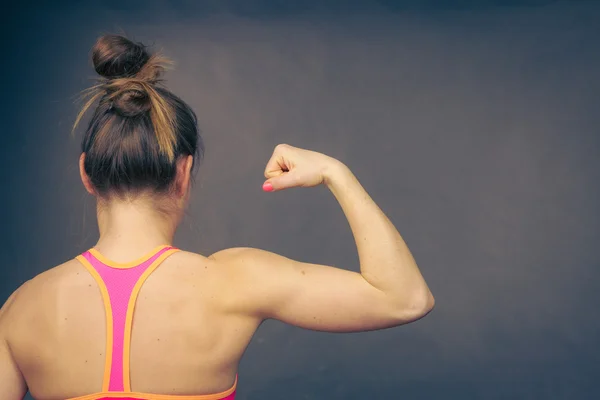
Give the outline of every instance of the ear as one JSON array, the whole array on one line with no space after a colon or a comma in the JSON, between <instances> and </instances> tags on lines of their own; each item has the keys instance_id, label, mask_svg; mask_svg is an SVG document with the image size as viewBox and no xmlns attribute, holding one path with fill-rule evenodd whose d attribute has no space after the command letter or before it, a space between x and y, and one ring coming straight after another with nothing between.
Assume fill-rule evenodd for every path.
<instances>
[{"instance_id":1,"label":"ear","mask_svg":"<svg viewBox=\"0 0 600 400\"><path fill-rule=\"evenodd\" d=\"M85 158L86 154L82 153L79 160L79 167L81 179L83 184L85 188L88 193L94 195L96 194L93 186L89 177L85 171L84 165L85 161Z\"/></svg>"},{"instance_id":2,"label":"ear","mask_svg":"<svg viewBox=\"0 0 600 400\"><path fill-rule=\"evenodd\" d=\"M176 187L176 193L178 197L183 197L187 195L189 191L191 183L191 172L193 165L193 155L188 155L187 157L183 157L178 160L177 164Z\"/></svg>"}]
</instances>

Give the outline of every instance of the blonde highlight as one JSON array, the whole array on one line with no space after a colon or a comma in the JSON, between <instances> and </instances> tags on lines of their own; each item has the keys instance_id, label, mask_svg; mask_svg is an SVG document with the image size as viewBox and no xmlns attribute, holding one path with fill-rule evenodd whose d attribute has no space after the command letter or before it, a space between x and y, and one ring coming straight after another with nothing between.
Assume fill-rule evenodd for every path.
<instances>
[{"instance_id":1,"label":"blonde highlight","mask_svg":"<svg viewBox=\"0 0 600 400\"><path fill-rule=\"evenodd\" d=\"M101 83L84 90L81 97L83 100L87 99L77 116L72 129L73 134L85 114L98 99L109 102L113 102L128 93L137 92L148 97L150 116L160 151L170 162L174 162L177 139L176 128L176 118L174 110L153 86L162 84L161 76L167 68L174 63L163 55L152 55L139 71L132 77L126 77L111 79L101 79Z\"/></svg>"},{"instance_id":2,"label":"blonde highlight","mask_svg":"<svg viewBox=\"0 0 600 400\"><path fill-rule=\"evenodd\" d=\"M80 99L84 103L74 122L72 132L80 125L86 113L96 104L95 110L89 122L82 141L82 152L86 154L84 168L99 195L138 193L149 190L162 193L169 191L177 173L177 160L182 156L193 155L195 161L203 155L204 146L198 131L196 115L188 105L165 87L162 75L173 63L162 55L150 54L145 46L118 35L106 35L99 38L93 48L92 59L96 71L100 76L96 84L82 91Z\"/></svg>"}]
</instances>

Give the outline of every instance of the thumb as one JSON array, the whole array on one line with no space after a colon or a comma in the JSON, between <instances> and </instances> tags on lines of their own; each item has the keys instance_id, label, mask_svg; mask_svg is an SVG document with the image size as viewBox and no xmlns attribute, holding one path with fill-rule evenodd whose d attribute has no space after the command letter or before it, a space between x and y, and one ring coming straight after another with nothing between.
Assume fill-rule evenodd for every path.
<instances>
[{"instance_id":1,"label":"thumb","mask_svg":"<svg viewBox=\"0 0 600 400\"><path fill-rule=\"evenodd\" d=\"M289 172L286 172L278 176L270 178L264 182L263 186L263 190L267 192L276 191L294 187L297 186L297 180L293 173Z\"/></svg>"}]
</instances>

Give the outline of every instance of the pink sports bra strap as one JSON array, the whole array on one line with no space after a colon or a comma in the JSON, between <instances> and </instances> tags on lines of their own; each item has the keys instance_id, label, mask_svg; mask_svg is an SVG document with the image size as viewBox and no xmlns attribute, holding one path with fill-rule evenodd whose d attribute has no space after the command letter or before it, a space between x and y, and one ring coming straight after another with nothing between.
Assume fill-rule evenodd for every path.
<instances>
[{"instance_id":1,"label":"pink sports bra strap","mask_svg":"<svg viewBox=\"0 0 600 400\"><path fill-rule=\"evenodd\" d=\"M148 256L133 263L125 264L120 264L109 261L94 249L85 252L78 258L95 278L101 290L106 311L107 329L106 363L103 384L103 392L130 392L129 365L131 332L134 308L138 293L145 280L158 266L165 259L179 249L169 246L162 246L157 248Z\"/></svg>"}]
</instances>

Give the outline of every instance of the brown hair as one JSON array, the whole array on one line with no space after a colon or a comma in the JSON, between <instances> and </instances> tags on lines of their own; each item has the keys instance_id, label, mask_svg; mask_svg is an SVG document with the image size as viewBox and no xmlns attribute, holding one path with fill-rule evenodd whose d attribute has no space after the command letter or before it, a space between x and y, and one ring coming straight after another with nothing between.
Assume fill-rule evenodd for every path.
<instances>
[{"instance_id":1,"label":"brown hair","mask_svg":"<svg viewBox=\"0 0 600 400\"><path fill-rule=\"evenodd\" d=\"M198 131L196 115L189 106L165 87L161 77L170 61L159 55L149 53L147 47L118 35L104 35L98 39L92 50L92 60L96 71L101 77L99 83L83 92L88 99L77 117L73 130L77 126L86 112L98 100L98 104L82 140L82 152L86 153L84 169L98 193L103 196L115 193L119 195L148 189L158 192L168 191L177 172L176 163L181 156L193 155L195 165L203 155L204 147Z\"/></svg>"}]
</instances>

